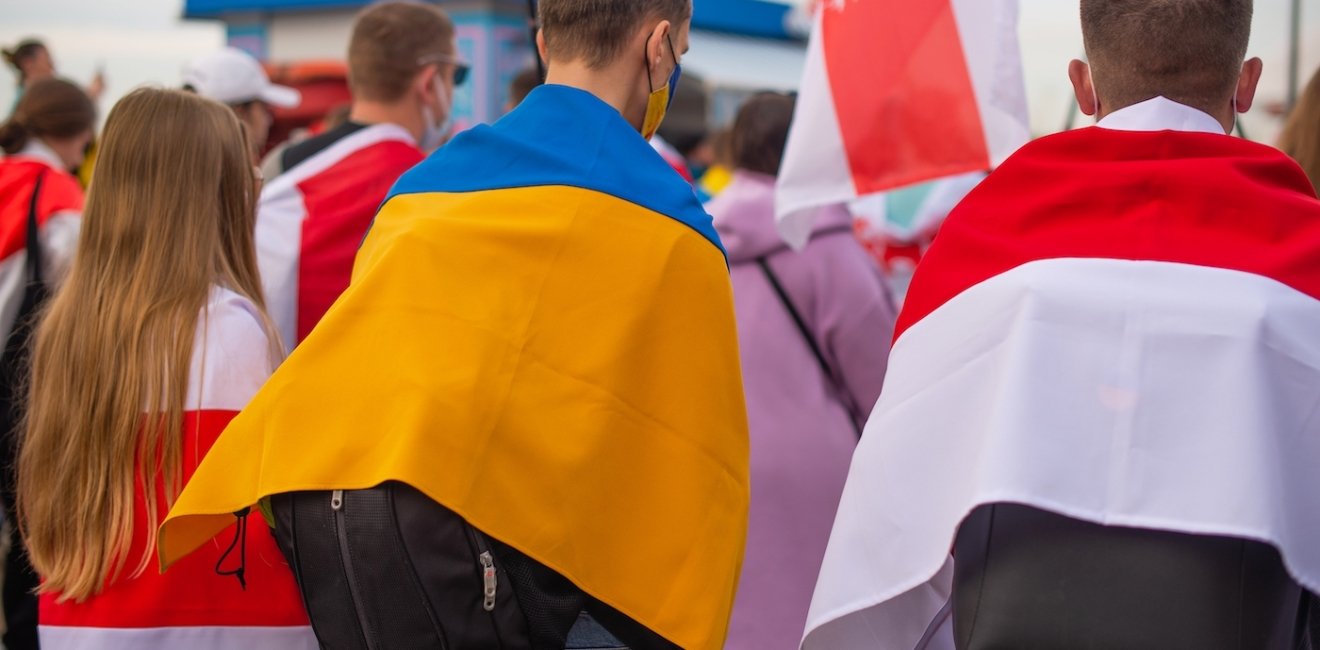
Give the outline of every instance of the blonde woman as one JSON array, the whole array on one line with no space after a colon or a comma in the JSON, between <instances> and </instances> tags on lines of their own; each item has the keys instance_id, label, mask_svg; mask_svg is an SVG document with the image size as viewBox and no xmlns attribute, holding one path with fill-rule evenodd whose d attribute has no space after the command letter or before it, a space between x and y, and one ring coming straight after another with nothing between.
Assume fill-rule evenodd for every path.
<instances>
[{"instance_id":1,"label":"blonde woman","mask_svg":"<svg viewBox=\"0 0 1320 650\"><path fill-rule=\"evenodd\" d=\"M1305 171L1316 189L1320 189L1320 70L1313 76L1292 111L1279 138L1279 148L1299 163Z\"/></svg>"},{"instance_id":2,"label":"blonde woman","mask_svg":"<svg viewBox=\"0 0 1320 650\"><path fill-rule=\"evenodd\" d=\"M317 647L292 576L265 525L239 523L210 542L203 551L161 575L154 558L157 524L222 429L266 379L281 349L264 309L253 244L255 179L240 122L225 106L181 91L142 89L124 97L109 114L95 184L87 199L79 247L69 274L36 332L26 429L19 449L18 496L20 523L40 584L40 635L42 648L164 648L256 650Z\"/></svg>"}]
</instances>

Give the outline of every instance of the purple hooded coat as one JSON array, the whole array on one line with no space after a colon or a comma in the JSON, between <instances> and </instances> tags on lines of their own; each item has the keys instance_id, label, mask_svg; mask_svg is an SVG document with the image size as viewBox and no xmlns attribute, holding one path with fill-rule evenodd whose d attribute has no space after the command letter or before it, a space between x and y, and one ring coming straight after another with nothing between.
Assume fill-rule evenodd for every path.
<instances>
[{"instance_id":1,"label":"purple hooded coat","mask_svg":"<svg viewBox=\"0 0 1320 650\"><path fill-rule=\"evenodd\" d=\"M751 438L751 509L747 548L726 648L737 650L797 649L860 427L864 424L881 391L896 315L895 304L879 271L852 235L851 218L842 208L821 210L810 242L802 252L793 253L776 233L773 216L775 178L739 170L730 185L707 206L729 254ZM836 390L756 260L765 259L808 327L842 391Z\"/></svg>"}]
</instances>

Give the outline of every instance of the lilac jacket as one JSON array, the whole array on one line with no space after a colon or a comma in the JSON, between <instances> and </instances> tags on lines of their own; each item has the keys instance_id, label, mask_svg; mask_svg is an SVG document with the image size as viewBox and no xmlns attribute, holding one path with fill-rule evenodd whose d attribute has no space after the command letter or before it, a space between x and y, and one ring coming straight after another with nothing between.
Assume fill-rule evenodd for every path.
<instances>
[{"instance_id":1,"label":"lilac jacket","mask_svg":"<svg viewBox=\"0 0 1320 650\"><path fill-rule=\"evenodd\" d=\"M729 254L751 437L751 506L748 544L726 648L738 650L797 649L857 437L852 423L864 424L881 391L896 315L895 305L880 272L851 234L851 218L842 208L821 210L811 242L797 254L782 242L773 225L774 178L739 170L730 185L707 206ZM839 396L756 261L765 258L813 335L846 396Z\"/></svg>"}]
</instances>

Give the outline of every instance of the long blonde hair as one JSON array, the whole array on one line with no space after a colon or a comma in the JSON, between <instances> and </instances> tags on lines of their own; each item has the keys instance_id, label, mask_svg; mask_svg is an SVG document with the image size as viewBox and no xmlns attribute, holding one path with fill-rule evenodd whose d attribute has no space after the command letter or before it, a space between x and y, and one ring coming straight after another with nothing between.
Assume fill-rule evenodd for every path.
<instances>
[{"instance_id":1,"label":"long blonde hair","mask_svg":"<svg viewBox=\"0 0 1320 650\"><path fill-rule=\"evenodd\" d=\"M1306 172L1315 188L1320 191L1320 70L1310 80L1301 97L1291 112L1279 139L1279 148L1299 163Z\"/></svg>"},{"instance_id":2,"label":"long blonde hair","mask_svg":"<svg viewBox=\"0 0 1320 650\"><path fill-rule=\"evenodd\" d=\"M192 353L199 322L214 285L228 287L265 310L254 250L255 179L240 123L227 107L185 92L142 88L119 100L108 117L98 163L86 205L78 249L69 276L36 331L25 430L19 451L17 488L20 525L44 592L58 593L60 598L84 601L121 577L130 559L137 562L131 576L141 575L151 561L161 505L171 505L181 489L182 429ZM135 528L146 529L148 542L141 558L129 558ZM145 521L134 521L135 499L140 486L145 497ZM267 317L264 326L272 342L272 362L279 343Z\"/></svg>"}]
</instances>

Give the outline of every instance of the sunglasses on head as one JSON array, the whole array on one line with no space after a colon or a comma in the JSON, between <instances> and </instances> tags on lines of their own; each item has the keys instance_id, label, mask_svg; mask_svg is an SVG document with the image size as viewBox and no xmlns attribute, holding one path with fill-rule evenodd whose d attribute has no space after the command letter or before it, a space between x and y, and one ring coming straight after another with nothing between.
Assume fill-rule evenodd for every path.
<instances>
[{"instance_id":1,"label":"sunglasses on head","mask_svg":"<svg viewBox=\"0 0 1320 650\"><path fill-rule=\"evenodd\" d=\"M423 57L418 60L418 65L427 65L433 63L446 63L454 66L453 79L454 86L460 86L465 82L469 75L471 66L462 60L455 56L446 54L435 54Z\"/></svg>"}]
</instances>

